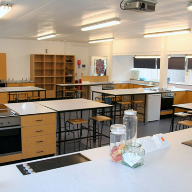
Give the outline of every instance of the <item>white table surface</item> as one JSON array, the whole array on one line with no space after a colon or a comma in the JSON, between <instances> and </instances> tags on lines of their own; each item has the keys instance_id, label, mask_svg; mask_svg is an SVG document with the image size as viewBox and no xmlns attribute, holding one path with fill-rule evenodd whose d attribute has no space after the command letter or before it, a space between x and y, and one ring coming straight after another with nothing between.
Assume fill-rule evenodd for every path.
<instances>
[{"instance_id":1,"label":"white table surface","mask_svg":"<svg viewBox=\"0 0 192 192\"><path fill-rule=\"evenodd\" d=\"M192 128L190 129L184 130L166 134L166 136L172 147L145 154L145 164L135 169L133 169L119 163L114 163L108 160L108 147L103 147L84 151L81 153L92 159L92 161L60 168L33 174L31 175L23 176L14 164L0 167L0 191L5 192L32 192L36 191L41 192L51 192L55 191L60 192L66 191L67 192L97 192L101 191L110 192L167 192L192 192L192 184L191 180L192 176L192 147L181 144L182 141L192 140Z\"/></svg>"},{"instance_id":2,"label":"white table surface","mask_svg":"<svg viewBox=\"0 0 192 192\"><path fill-rule=\"evenodd\" d=\"M142 94L148 94L163 93L168 91L156 91L150 90L147 88L148 89L143 88L145 89L134 88L136 89L122 89L106 90L98 90L95 92L100 93L101 93L113 95L119 96L122 95L127 95ZM174 89L170 89L172 93L173 92L181 91L185 91L188 89L184 89L176 88Z\"/></svg>"},{"instance_id":3,"label":"white table surface","mask_svg":"<svg viewBox=\"0 0 192 192\"><path fill-rule=\"evenodd\" d=\"M187 109L191 110L192 108L192 103L184 103L186 104L181 104L173 105L174 107L178 107Z\"/></svg>"},{"instance_id":4,"label":"white table surface","mask_svg":"<svg viewBox=\"0 0 192 192\"><path fill-rule=\"evenodd\" d=\"M19 114L20 115L31 115L38 114L51 113L55 113L57 112L44 106L40 105L36 102L26 102L25 105L26 103L26 108L24 108L21 106L25 103L16 103L4 104L8 107Z\"/></svg>"},{"instance_id":5,"label":"white table surface","mask_svg":"<svg viewBox=\"0 0 192 192\"><path fill-rule=\"evenodd\" d=\"M0 88L0 92L13 92L28 91L43 91L47 90L42 88L31 86L28 86L24 87L6 87Z\"/></svg>"},{"instance_id":6,"label":"white table surface","mask_svg":"<svg viewBox=\"0 0 192 192\"><path fill-rule=\"evenodd\" d=\"M81 99L70 99L58 100L42 101L36 102L39 104L47 107L54 110L59 111L66 111L81 110L81 109L83 110L95 108L101 108L112 107L112 105L111 105L100 103L90 100L79 98Z\"/></svg>"}]
</instances>

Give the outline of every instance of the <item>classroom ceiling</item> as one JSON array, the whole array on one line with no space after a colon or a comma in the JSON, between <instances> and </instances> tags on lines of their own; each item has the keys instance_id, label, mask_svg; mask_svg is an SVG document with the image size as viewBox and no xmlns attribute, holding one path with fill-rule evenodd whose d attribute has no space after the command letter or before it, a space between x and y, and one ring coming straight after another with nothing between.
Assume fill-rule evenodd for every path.
<instances>
[{"instance_id":1,"label":"classroom ceiling","mask_svg":"<svg viewBox=\"0 0 192 192\"><path fill-rule=\"evenodd\" d=\"M13 39L36 40L38 36L50 33L56 33L57 37L45 40L54 41L80 42L84 43L91 39L96 39L109 37L113 36L117 40L135 38L143 38L143 33L150 32L179 29L188 28L192 28L192 11L188 11L186 8L188 1L186 0L158 0L155 12L142 12L126 10L120 10L120 4L121 0L59 0L8 0L0 2L12 3L12 9L10 12L0 19L0 39ZM113 18L120 18L122 24L118 25L89 31L81 31L81 27L88 24L110 19Z\"/></svg>"}]
</instances>

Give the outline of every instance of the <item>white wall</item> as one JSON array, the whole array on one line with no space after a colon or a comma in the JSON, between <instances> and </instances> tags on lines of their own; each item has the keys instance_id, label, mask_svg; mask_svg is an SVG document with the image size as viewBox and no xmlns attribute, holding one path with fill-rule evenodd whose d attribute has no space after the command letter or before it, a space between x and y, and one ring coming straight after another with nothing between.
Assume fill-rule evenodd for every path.
<instances>
[{"instance_id":1,"label":"white wall","mask_svg":"<svg viewBox=\"0 0 192 192\"><path fill-rule=\"evenodd\" d=\"M45 41L29 40L20 40L4 39L0 39L0 52L2 53L6 53L7 61L7 78L11 79L14 78L14 80L19 80L23 79L30 78L30 54L46 54L44 49L48 49L48 54L71 54L76 56L75 67L77 67L77 59L83 60L82 61L82 63L88 65L88 45L86 44L82 44L66 42ZM81 75L82 69L81 70L77 69L78 74L77 75L76 79L79 79ZM88 75L87 70L84 70L85 75Z\"/></svg>"},{"instance_id":2,"label":"white wall","mask_svg":"<svg viewBox=\"0 0 192 192\"><path fill-rule=\"evenodd\" d=\"M131 75L131 70L133 66L133 56L114 56L112 57L111 72L111 81L128 81L130 79Z\"/></svg>"}]
</instances>

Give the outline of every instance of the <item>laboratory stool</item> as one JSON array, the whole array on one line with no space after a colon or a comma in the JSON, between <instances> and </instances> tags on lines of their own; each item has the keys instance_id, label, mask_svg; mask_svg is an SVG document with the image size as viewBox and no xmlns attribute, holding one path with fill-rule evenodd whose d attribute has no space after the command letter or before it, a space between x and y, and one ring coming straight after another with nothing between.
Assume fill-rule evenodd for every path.
<instances>
[{"instance_id":1,"label":"laboratory stool","mask_svg":"<svg viewBox=\"0 0 192 192\"><path fill-rule=\"evenodd\" d=\"M183 120L185 121L180 121L176 124L183 125L183 129L186 128L192 127L192 121L188 120ZM180 127L179 128L180 130Z\"/></svg>"},{"instance_id":2,"label":"laboratory stool","mask_svg":"<svg viewBox=\"0 0 192 192\"><path fill-rule=\"evenodd\" d=\"M25 100L28 101L28 93L24 92L19 92L21 93L17 93L17 95L15 99L16 101L17 102L23 100L21 101Z\"/></svg>"},{"instance_id":3,"label":"laboratory stool","mask_svg":"<svg viewBox=\"0 0 192 192\"><path fill-rule=\"evenodd\" d=\"M102 135L103 130L103 126L104 122L110 121L110 127L112 123L112 122L111 118L106 116L97 116L89 118L88 125L87 143L86 150L88 147L88 143L90 140L90 149L91 147L91 138L92 136L90 134L90 129L91 131L90 126L91 128L90 122L92 119L93 123L93 138L94 136L94 132L95 134L95 135L98 139L98 146L101 147L102 136L103 134ZM98 124L98 128L97 128L97 124ZM109 127L109 131L110 133L110 129ZM109 136L104 136L107 137ZM96 132L96 128L97 130Z\"/></svg>"},{"instance_id":4,"label":"laboratory stool","mask_svg":"<svg viewBox=\"0 0 192 192\"><path fill-rule=\"evenodd\" d=\"M77 92L76 97L79 98L83 98L87 99L87 97L86 90L78 90L80 89L76 90L76 94Z\"/></svg>"},{"instance_id":5,"label":"laboratory stool","mask_svg":"<svg viewBox=\"0 0 192 192\"><path fill-rule=\"evenodd\" d=\"M137 108L139 103L143 103L143 101L139 100L133 100L131 101L132 105L132 108L137 111Z\"/></svg>"},{"instance_id":6,"label":"laboratory stool","mask_svg":"<svg viewBox=\"0 0 192 192\"><path fill-rule=\"evenodd\" d=\"M84 119L78 118L76 119L68 119L65 124L65 134L64 149L64 154L65 152L65 147L66 137L66 133L70 131L71 132L70 130L67 130L67 122L69 125L69 129L70 127L71 124L73 128L72 133L73 131L73 139L74 151L75 153L75 140L79 140L79 151L80 149L80 145L82 133L82 124L84 123L88 123L88 121ZM75 138L75 132L76 130L78 134L78 138ZM81 125L80 129L79 129L78 125L80 124ZM75 129L75 125L77 125L77 129ZM79 133L80 130L80 135Z\"/></svg>"},{"instance_id":7,"label":"laboratory stool","mask_svg":"<svg viewBox=\"0 0 192 192\"><path fill-rule=\"evenodd\" d=\"M102 100L102 96L98 96L94 98L96 99L94 100Z\"/></svg>"},{"instance_id":8,"label":"laboratory stool","mask_svg":"<svg viewBox=\"0 0 192 192\"><path fill-rule=\"evenodd\" d=\"M191 117L192 115L192 114L181 112L176 112L178 113L174 113L174 115L180 117L180 118L179 122L173 122L176 123L175 129L177 130L178 124L179 126L179 131L182 124L178 123L185 120L186 120L187 117ZM171 130L171 123L170 125L170 132Z\"/></svg>"},{"instance_id":9,"label":"laboratory stool","mask_svg":"<svg viewBox=\"0 0 192 192\"><path fill-rule=\"evenodd\" d=\"M120 117L122 113L122 109L124 111L128 109L129 109L129 105L131 105L131 102L127 101L120 101L122 102L117 102L120 106Z\"/></svg>"},{"instance_id":10,"label":"laboratory stool","mask_svg":"<svg viewBox=\"0 0 192 192\"><path fill-rule=\"evenodd\" d=\"M33 101L37 100L41 101L41 98L38 96L34 95L34 92L32 92L32 96L28 96L28 101Z\"/></svg>"},{"instance_id":11,"label":"laboratory stool","mask_svg":"<svg viewBox=\"0 0 192 192\"><path fill-rule=\"evenodd\" d=\"M65 93L65 98L69 99L73 99L74 97L74 91L68 90L66 90Z\"/></svg>"}]
</instances>

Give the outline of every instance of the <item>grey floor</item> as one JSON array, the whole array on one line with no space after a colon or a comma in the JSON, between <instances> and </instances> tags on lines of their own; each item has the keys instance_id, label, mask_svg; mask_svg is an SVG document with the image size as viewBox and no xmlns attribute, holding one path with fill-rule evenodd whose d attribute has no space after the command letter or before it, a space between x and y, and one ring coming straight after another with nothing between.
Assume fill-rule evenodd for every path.
<instances>
[{"instance_id":1,"label":"grey floor","mask_svg":"<svg viewBox=\"0 0 192 192\"><path fill-rule=\"evenodd\" d=\"M155 134L162 133L168 133L170 128L171 118L172 117L168 117L162 119L158 121L149 122L144 124L143 122L139 121L138 124L137 138L148 136L151 136ZM75 144L75 151L86 150L87 140L88 139L81 139L81 141L76 141ZM70 141L66 143L65 148L65 153L68 153L74 152L74 145L73 141ZM64 127L64 121L68 119L71 118L76 118L76 113L66 113L65 116L65 120L64 120L64 116L62 113L62 127ZM103 134L109 136L109 123L106 124L108 125L104 125L103 130ZM103 137L102 138L102 145L108 145L109 143L109 138ZM90 115L91 118L91 111L90 114L87 112L83 112L83 119L88 119ZM73 139L73 132L70 132L66 134L66 139ZM91 141L91 148L99 147L98 142L94 143L95 142ZM116 120L116 123L122 123L123 118L119 116ZM87 129L86 129L82 131L82 137L86 137L87 135ZM64 152L64 143L62 143L61 146L61 154L63 154ZM62 133L61 140L64 140L64 133ZM78 137L77 130L74 137L76 138ZM82 125L87 128L88 124L86 123ZM78 113L78 118L80 117L80 113ZM72 126L70 126L70 130L72 130ZM176 121L180 119L175 118ZM57 148L57 155L58 153L58 146ZM62 131L64 131L64 128L62 128ZM87 146L90 148L90 145ZM69 129L69 127L66 128ZM80 144L80 149L79 147Z\"/></svg>"}]
</instances>

